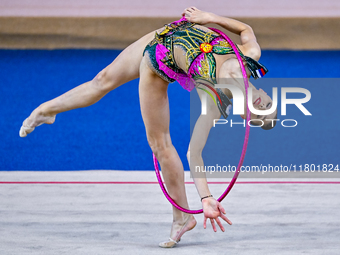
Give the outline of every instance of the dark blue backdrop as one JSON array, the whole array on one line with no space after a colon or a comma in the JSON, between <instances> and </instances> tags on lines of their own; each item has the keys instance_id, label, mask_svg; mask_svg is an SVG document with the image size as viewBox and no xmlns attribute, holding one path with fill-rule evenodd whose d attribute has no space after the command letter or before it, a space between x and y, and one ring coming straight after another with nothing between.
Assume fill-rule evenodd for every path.
<instances>
[{"instance_id":1,"label":"dark blue backdrop","mask_svg":"<svg viewBox=\"0 0 340 255\"><path fill-rule=\"evenodd\" d=\"M138 80L131 82L110 93L98 103L90 107L59 114L54 125L42 125L26 138L20 138L18 134L22 122L34 108L43 102L53 98L78 85L91 79L117 56L120 51L110 50L0 50L1 85L0 90L0 125L1 129L0 162L0 170L77 170L100 169L137 170L153 170L152 155L147 143L143 124L139 108L138 89ZM245 164L272 163L311 163L315 161L335 164L339 154L339 121L335 122L333 118L337 116L338 103L336 97L340 91L339 87L334 80L322 87L324 91L319 89L318 84L313 84L310 88L312 99L306 106L313 114L312 119L307 119L298 111L290 110L291 118L297 117L301 123L298 127L287 130L281 127L268 131L252 129ZM270 70L266 77L275 78L340 77L339 66L335 66L340 56L340 51L263 51L261 61ZM173 142L179 153L186 169L188 169L185 156L190 138L190 95L176 83L169 86L169 92L171 115L171 131ZM221 151L225 151L234 163L238 161L242 145L244 129L227 129L225 138L221 139ZM322 114L321 109L333 108L327 115ZM300 86L309 89L305 83ZM216 141L214 137L210 141ZM326 120L327 126L323 124Z\"/></svg>"}]
</instances>

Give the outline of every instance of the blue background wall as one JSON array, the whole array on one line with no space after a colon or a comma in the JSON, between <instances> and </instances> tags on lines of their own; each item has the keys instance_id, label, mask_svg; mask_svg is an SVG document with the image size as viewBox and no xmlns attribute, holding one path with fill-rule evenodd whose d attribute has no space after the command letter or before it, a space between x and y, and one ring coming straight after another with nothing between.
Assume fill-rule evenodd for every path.
<instances>
[{"instance_id":1,"label":"blue background wall","mask_svg":"<svg viewBox=\"0 0 340 255\"><path fill-rule=\"evenodd\" d=\"M1 75L0 98L0 141L0 170L77 170L100 169L137 170L153 170L152 153L148 146L139 107L138 90L138 80L129 83L110 93L98 103L90 107L59 114L54 124L40 126L26 138L20 138L18 134L22 121L41 103L57 96L78 85L91 79L117 56L120 51L112 50L0 50L0 69ZM305 106L314 115L309 118L293 107L287 109L287 118L297 119L299 123L297 127L289 129L279 126L272 130L252 129L245 164L270 164L338 163L339 147L339 120L337 120L339 104L337 98L340 91L337 80L318 80L307 83L291 79L293 85L286 85L286 80L280 79L282 83L278 86L294 86L307 88L312 92L312 99ZM270 70L266 78L284 78L293 77L297 78L340 77L338 61L340 55L340 51L263 51L261 61ZM186 169L189 169L185 157L190 138L190 95L176 83L169 86L169 92L171 115L171 131L173 142L179 153ZM217 154L219 159L227 157L230 164L237 164L242 148L244 128L225 128L213 132L205 153L209 153L216 148L224 154ZM270 86L272 80L254 81L255 86ZM217 159L212 158L211 164L217 164ZM216 145L216 139L220 141L220 145ZM328 114L322 113L328 109Z\"/></svg>"}]
</instances>

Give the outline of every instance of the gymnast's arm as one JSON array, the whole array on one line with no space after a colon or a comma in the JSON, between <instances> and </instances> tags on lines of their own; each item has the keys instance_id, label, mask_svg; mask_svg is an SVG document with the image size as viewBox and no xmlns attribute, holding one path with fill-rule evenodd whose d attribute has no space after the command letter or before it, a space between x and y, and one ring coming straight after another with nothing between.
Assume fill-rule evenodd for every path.
<instances>
[{"instance_id":1,"label":"gymnast's arm","mask_svg":"<svg viewBox=\"0 0 340 255\"><path fill-rule=\"evenodd\" d=\"M188 160L190 167L191 172L198 192L201 198L211 195L207 183L205 172L200 171L204 168L204 164L202 156L202 152L204 148L213 124L214 119L219 119L221 115L218 109L214 103L211 97L207 96L207 111L206 115L201 114L196 122L191 138L190 145L188 153ZM196 89L202 101L202 96L207 95L207 93L199 89Z\"/></svg>"},{"instance_id":2,"label":"gymnast's arm","mask_svg":"<svg viewBox=\"0 0 340 255\"><path fill-rule=\"evenodd\" d=\"M203 115L201 114L196 122L191 138L190 143L188 154L188 161L190 166L190 170L195 182L196 188L201 198L211 195L209 190L205 176L205 172L200 171L204 169L204 165L202 156L202 152L207 141L209 134L211 127L212 129L214 119L219 119L221 115L215 105L211 107L209 102L213 100L209 96L207 107L207 114ZM200 97L202 97L203 91L197 89Z\"/></svg>"},{"instance_id":3,"label":"gymnast's arm","mask_svg":"<svg viewBox=\"0 0 340 255\"><path fill-rule=\"evenodd\" d=\"M252 28L248 25L244 23L237 20L225 17L220 16L213 13L201 11L195 7L191 7L186 9L185 9L183 13L188 21L203 25L210 23L216 24L229 31L240 36L242 51L244 54L258 61L261 55L261 50L259 45L257 42L256 37Z\"/></svg>"},{"instance_id":4,"label":"gymnast's arm","mask_svg":"<svg viewBox=\"0 0 340 255\"><path fill-rule=\"evenodd\" d=\"M209 218L215 232L217 231L215 226L214 219L220 227L223 232L224 228L219 218L220 217L230 225L233 223L225 216L225 210L221 204L216 199L212 197L207 197L211 195L207 183L205 172L196 172L196 166L204 167L202 156L202 151L205 146L211 128L212 128L214 119L219 119L221 115L219 111L213 101L209 96L207 99L207 115L201 115L196 122L193 133L191 139L188 154L188 159L189 163L197 190L201 198L206 197L202 201L204 216L203 226L206 228L206 222ZM197 89L199 95L202 101L202 96L206 93L199 89Z\"/></svg>"}]
</instances>

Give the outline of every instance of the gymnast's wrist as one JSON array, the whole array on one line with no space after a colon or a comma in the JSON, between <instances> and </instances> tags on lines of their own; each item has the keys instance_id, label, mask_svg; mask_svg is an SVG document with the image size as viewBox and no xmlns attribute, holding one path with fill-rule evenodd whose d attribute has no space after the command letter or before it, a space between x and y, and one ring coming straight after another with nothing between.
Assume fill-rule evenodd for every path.
<instances>
[{"instance_id":1,"label":"gymnast's wrist","mask_svg":"<svg viewBox=\"0 0 340 255\"><path fill-rule=\"evenodd\" d=\"M209 12L208 15L208 23L215 23L216 24L218 20L218 18L219 16L213 13Z\"/></svg>"},{"instance_id":2,"label":"gymnast's wrist","mask_svg":"<svg viewBox=\"0 0 340 255\"><path fill-rule=\"evenodd\" d=\"M202 203L204 199L211 198L214 196L212 195L206 195L208 196L201 197L201 201Z\"/></svg>"}]
</instances>

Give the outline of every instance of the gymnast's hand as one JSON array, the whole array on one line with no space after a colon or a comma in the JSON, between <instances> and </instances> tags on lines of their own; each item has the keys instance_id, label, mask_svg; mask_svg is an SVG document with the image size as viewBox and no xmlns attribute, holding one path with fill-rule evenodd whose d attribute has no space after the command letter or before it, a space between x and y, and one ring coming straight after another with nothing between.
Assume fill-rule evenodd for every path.
<instances>
[{"instance_id":1,"label":"gymnast's hand","mask_svg":"<svg viewBox=\"0 0 340 255\"><path fill-rule=\"evenodd\" d=\"M202 25L206 25L204 24L210 23L212 13L205 12L200 10L195 7L189 7L191 8L186 8L182 14L182 16L185 16L188 21L191 22L196 23Z\"/></svg>"},{"instance_id":2,"label":"gymnast's hand","mask_svg":"<svg viewBox=\"0 0 340 255\"><path fill-rule=\"evenodd\" d=\"M224 215L226 214L225 210L220 203L215 199L211 197L202 200L203 209L204 215L204 219L203 226L205 230L206 228L206 222L208 218L209 218L214 231L216 232L217 230L215 225L215 221L223 232L225 231L225 230L219 218L220 217L230 225L232 225L232 222Z\"/></svg>"}]
</instances>

